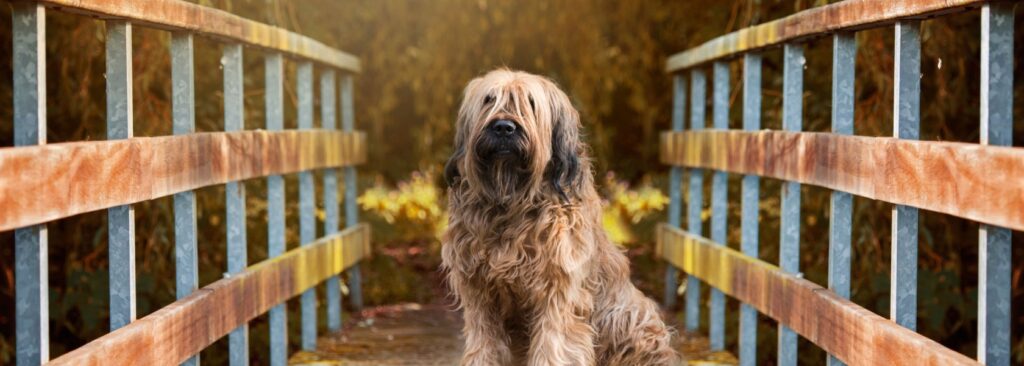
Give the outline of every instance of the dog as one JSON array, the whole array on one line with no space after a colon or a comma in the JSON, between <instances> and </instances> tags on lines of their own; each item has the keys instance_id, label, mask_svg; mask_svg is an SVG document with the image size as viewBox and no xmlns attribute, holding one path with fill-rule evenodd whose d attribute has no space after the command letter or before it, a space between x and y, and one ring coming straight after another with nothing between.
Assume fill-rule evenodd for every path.
<instances>
[{"instance_id":1,"label":"dog","mask_svg":"<svg viewBox=\"0 0 1024 366\"><path fill-rule=\"evenodd\" d=\"M608 238L602 228L601 203L594 184L587 147L581 140L579 115L564 92L550 79L523 72L498 68L468 83L458 114L453 154L444 168L449 200L449 225L443 237L442 267L455 300L463 312L466 344L461 365L674 365L678 356L670 346L671 332L661 318L657 306L630 283L628 259Z\"/></svg>"}]
</instances>

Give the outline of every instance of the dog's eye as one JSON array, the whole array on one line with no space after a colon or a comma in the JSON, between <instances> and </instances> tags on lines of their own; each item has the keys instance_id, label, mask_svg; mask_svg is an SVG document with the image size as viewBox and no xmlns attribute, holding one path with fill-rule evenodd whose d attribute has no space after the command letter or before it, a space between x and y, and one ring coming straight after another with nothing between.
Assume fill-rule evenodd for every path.
<instances>
[{"instance_id":1,"label":"dog's eye","mask_svg":"<svg viewBox=\"0 0 1024 366\"><path fill-rule=\"evenodd\" d=\"M488 105L491 104L495 100L494 96L490 95L487 95L484 99L483 103L484 105Z\"/></svg>"}]
</instances>

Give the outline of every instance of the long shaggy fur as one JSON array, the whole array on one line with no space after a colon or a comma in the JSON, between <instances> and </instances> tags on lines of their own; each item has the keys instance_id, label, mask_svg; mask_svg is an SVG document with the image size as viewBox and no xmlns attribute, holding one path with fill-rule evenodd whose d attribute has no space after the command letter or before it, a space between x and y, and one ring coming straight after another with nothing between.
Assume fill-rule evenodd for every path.
<instances>
[{"instance_id":1,"label":"long shaggy fur","mask_svg":"<svg viewBox=\"0 0 1024 366\"><path fill-rule=\"evenodd\" d=\"M660 317L657 306L630 283L627 257L609 240L601 225L601 209L585 144L581 141L579 116L566 95L551 80L531 74L500 69L473 80L467 85L458 117L454 153L444 170L449 186L449 227L443 238L443 264L451 289L464 312L466 345L462 365L662 365L674 363L678 355L669 347L671 334ZM491 127L496 120L513 121L517 128L513 138L496 138Z\"/></svg>"}]
</instances>

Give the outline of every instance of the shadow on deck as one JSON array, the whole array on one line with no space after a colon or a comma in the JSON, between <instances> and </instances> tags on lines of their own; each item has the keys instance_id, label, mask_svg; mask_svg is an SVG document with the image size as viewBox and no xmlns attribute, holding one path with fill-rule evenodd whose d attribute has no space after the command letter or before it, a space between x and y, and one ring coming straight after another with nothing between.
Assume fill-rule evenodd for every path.
<instances>
[{"instance_id":1,"label":"shadow on deck","mask_svg":"<svg viewBox=\"0 0 1024 366\"><path fill-rule=\"evenodd\" d=\"M375 365L457 365L462 352L464 340L460 333L462 325L461 314L451 311L443 305L404 304L378 307L364 310L358 318L349 319L341 333L328 334L318 340L318 349L312 352L304 351L296 353L290 360L291 365L315 366L338 365L352 366ZM676 347L684 356L687 365L736 365L736 358L727 352L709 352L707 338L682 332L674 341Z\"/></svg>"}]
</instances>

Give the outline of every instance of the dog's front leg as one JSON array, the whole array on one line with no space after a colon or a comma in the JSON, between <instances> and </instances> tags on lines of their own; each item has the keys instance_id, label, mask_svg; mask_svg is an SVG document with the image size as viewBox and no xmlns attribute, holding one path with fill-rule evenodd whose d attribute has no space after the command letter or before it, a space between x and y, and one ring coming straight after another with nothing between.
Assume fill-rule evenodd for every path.
<instances>
[{"instance_id":1,"label":"dog's front leg","mask_svg":"<svg viewBox=\"0 0 1024 366\"><path fill-rule=\"evenodd\" d=\"M508 342L508 337L502 321L498 319L496 312L498 308L492 299L481 292L461 292L465 294L478 294L484 296L462 296L464 324L463 333L466 338L466 346L461 363L462 366L480 366L511 365L512 357Z\"/></svg>"},{"instance_id":2,"label":"dog's front leg","mask_svg":"<svg viewBox=\"0 0 1024 366\"><path fill-rule=\"evenodd\" d=\"M556 366L573 365L587 366L595 364L594 331L588 320L593 307L592 294L582 290L582 280L560 281L556 280L548 283L543 297L536 305L536 316L533 321L531 332L531 341L529 353L529 366Z\"/></svg>"}]
</instances>

